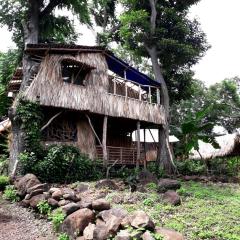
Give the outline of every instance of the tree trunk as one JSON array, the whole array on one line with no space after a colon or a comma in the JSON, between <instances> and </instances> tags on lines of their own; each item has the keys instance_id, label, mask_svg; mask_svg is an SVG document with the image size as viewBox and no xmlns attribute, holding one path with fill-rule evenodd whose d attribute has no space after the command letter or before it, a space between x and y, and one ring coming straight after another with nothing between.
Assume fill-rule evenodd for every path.
<instances>
[{"instance_id":1,"label":"tree trunk","mask_svg":"<svg viewBox=\"0 0 240 240\"><path fill-rule=\"evenodd\" d=\"M17 118L16 120L16 112L19 102L19 98L21 94L26 88L30 83L30 79L35 69L35 64L28 55L24 53L23 58L22 64L23 70L23 77L21 85L19 94L15 101L15 102L9 113L10 118L12 123L12 142L10 150L10 158L9 171L10 175L15 176L18 166L18 159L19 155L24 149L24 134L21 128L21 124ZM27 21L23 23L24 35L24 41L25 49L27 44L37 44L39 35L39 22L40 4L41 4L39 0L29 0L29 6L27 16Z\"/></svg>"},{"instance_id":2,"label":"tree trunk","mask_svg":"<svg viewBox=\"0 0 240 240\"><path fill-rule=\"evenodd\" d=\"M107 167L108 165L108 161L107 146L107 128L108 116L104 116L103 127L102 143L103 149L103 156L104 166Z\"/></svg>"},{"instance_id":3,"label":"tree trunk","mask_svg":"<svg viewBox=\"0 0 240 240\"><path fill-rule=\"evenodd\" d=\"M161 72L161 69L158 61L157 50L155 46L151 46L153 47L146 47L148 52L151 59L153 70L155 76L155 80L161 83L161 90L160 88L161 96L161 105L163 105L165 112L165 121L164 125L159 128L159 142L158 155L156 163L156 168L163 167L164 170L168 173L173 173L175 170L175 166L173 162L173 159L172 154L170 150L169 143L169 98L167 86L165 81Z\"/></svg>"}]
</instances>

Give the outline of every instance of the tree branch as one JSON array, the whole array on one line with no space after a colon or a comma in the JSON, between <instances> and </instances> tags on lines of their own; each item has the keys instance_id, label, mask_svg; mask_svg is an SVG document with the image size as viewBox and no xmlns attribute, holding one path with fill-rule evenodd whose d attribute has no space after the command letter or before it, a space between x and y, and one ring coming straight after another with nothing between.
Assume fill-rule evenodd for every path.
<instances>
[{"instance_id":1,"label":"tree branch","mask_svg":"<svg viewBox=\"0 0 240 240\"><path fill-rule=\"evenodd\" d=\"M49 126L55 118L57 118L62 112L62 111L58 113L51 118L47 123L48 124L46 124L42 127L40 131L41 131L41 132Z\"/></svg>"},{"instance_id":2,"label":"tree branch","mask_svg":"<svg viewBox=\"0 0 240 240\"><path fill-rule=\"evenodd\" d=\"M155 34L156 26L156 19L157 15L156 6L156 0L149 0L150 5L151 9L151 20L150 18L151 26L151 35L154 35Z\"/></svg>"},{"instance_id":3,"label":"tree branch","mask_svg":"<svg viewBox=\"0 0 240 240\"><path fill-rule=\"evenodd\" d=\"M42 18L50 14L51 14L51 13L54 9L55 8L60 4L63 3L63 0L51 0L47 6L42 10L40 14L40 18Z\"/></svg>"}]
</instances>

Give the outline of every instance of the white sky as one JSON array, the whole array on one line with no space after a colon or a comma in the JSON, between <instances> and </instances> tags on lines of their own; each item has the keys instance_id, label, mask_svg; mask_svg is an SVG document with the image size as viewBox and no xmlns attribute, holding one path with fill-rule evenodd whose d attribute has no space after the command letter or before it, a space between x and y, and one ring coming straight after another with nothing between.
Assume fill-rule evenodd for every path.
<instances>
[{"instance_id":1,"label":"white sky","mask_svg":"<svg viewBox=\"0 0 240 240\"><path fill-rule=\"evenodd\" d=\"M205 82L208 86L224 79L228 77L240 76L240 63L239 59L240 55L240 30L239 26L240 20L240 16L239 12L240 8L240 0L203 0L197 5L191 8L191 16L198 17L204 31L207 35L208 41L212 47L198 64L193 68L196 73L195 77ZM13 47L14 45L11 40L11 34L7 31L6 27L2 27L0 30L1 41L0 39L0 51L6 51L9 47ZM83 34L79 40L79 44L94 45L95 40L93 34L84 28Z\"/></svg>"}]
</instances>

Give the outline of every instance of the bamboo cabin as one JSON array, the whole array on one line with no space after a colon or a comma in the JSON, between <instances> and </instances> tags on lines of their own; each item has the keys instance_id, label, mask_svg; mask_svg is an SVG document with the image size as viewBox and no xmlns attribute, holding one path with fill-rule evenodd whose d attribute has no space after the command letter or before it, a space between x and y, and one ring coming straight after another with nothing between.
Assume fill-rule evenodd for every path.
<instances>
[{"instance_id":1,"label":"bamboo cabin","mask_svg":"<svg viewBox=\"0 0 240 240\"><path fill-rule=\"evenodd\" d=\"M160 84L118 58L112 52L100 47L93 47L72 45L48 44L39 44L37 45L27 45L25 52L35 64L31 74L31 78L23 94L25 99L39 102L45 117L45 127L42 138L45 145L54 144L71 144L77 146L80 150L91 158L97 158L102 159L109 164L143 164L146 158L146 149L142 148L140 142L140 129L159 128L165 123L165 115L163 107L160 102ZM15 97L19 90L22 79L22 70L18 68L9 86L9 97ZM136 131L136 141L132 141L132 133Z\"/></svg>"}]
</instances>

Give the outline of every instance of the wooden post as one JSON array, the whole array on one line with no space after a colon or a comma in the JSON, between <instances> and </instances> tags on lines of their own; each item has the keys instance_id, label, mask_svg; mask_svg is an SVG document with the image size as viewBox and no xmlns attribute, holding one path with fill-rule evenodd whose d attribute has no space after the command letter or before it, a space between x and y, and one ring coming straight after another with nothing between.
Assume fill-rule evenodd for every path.
<instances>
[{"instance_id":1,"label":"wooden post","mask_svg":"<svg viewBox=\"0 0 240 240\"><path fill-rule=\"evenodd\" d=\"M139 99L141 102L141 87L139 83Z\"/></svg>"},{"instance_id":2,"label":"wooden post","mask_svg":"<svg viewBox=\"0 0 240 240\"><path fill-rule=\"evenodd\" d=\"M103 152L103 156L104 166L107 166L108 162L107 146L107 125L108 117L106 116L104 116L103 125L102 143Z\"/></svg>"},{"instance_id":3,"label":"wooden post","mask_svg":"<svg viewBox=\"0 0 240 240\"><path fill-rule=\"evenodd\" d=\"M114 85L114 95L116 95L116 81L115 76L113 81Z\"/></svg>"},{"instance_id":4,"label":"wooden post","mask_svg":"<svg viewBox=\"0 0 240 240\"><path fill-rule=\"evenodd\" d=\"M152 103L151 89L150 85L149 88L149 102Z\"/></svg>"},{"instance_id":5,"label":"wooden post","mask_svg":"<svg viewBox=\"0 0 240 240\"><path fill-rule=\"evenodd\" d=\"M128 91L127 92L128 88L127 85L127 81L125 81L125 99L127 99Z\"/></svg>"},{"instance_id":6,"label":"wooden post","mask_svg":"<svg viewBox=\"0 0 240 240\"><path fill-rule=\"evenodd\" d=\"M140 158L140 146L141 148L140 143L140 121L137 121L137 135L136 133L137 139L136 138L137 142L137 155L136 168L139 168Z\"/></svg>"},{"instance_id":7,"label":"wooden post","mask_svg":"<svg viewBox=\"0 0 240 240\"><path fill-rule=\"evenodd\" d=\"M146 161L147 160L146 157L147 159L146 151L146 130L144 127L144 156L145 154L144 159L144 170L146 170L147 166L146 162L147 163Z\"/></svg>"},{"instance_id":8,"label":"wooden post","mask_svg":"<svg viewBox=\"0 0 240 240\"><path fill-rule=\"evenodd\" d=\"M160 101L160 90L161 89L157 88L157 103L159 106L161 102Z\"/></svg>"}]
</instances>

